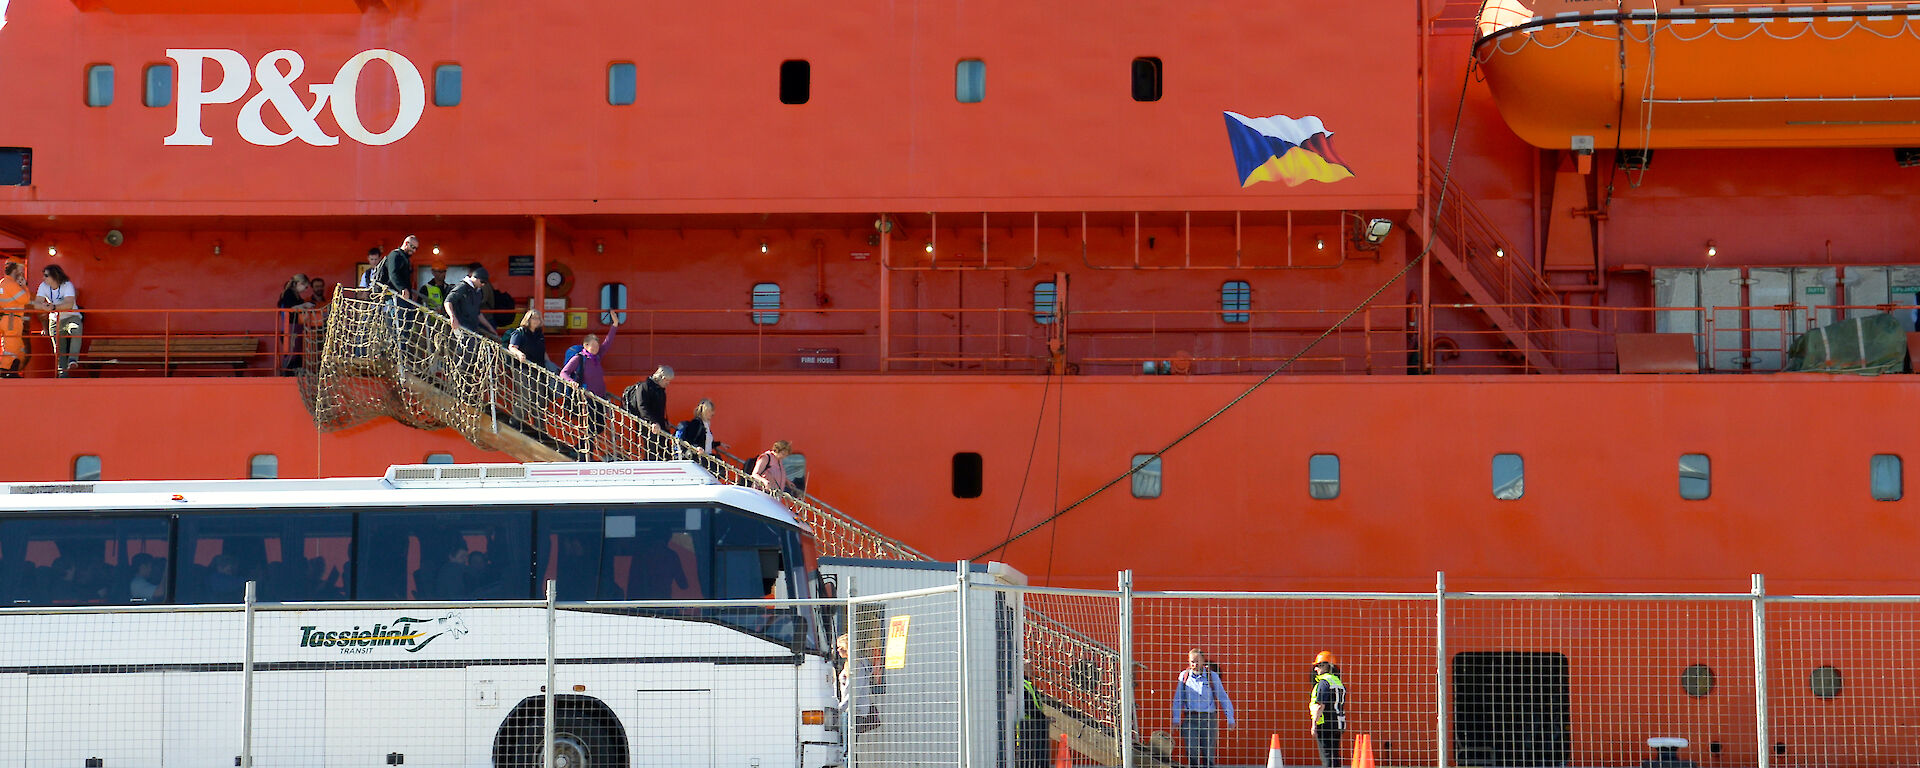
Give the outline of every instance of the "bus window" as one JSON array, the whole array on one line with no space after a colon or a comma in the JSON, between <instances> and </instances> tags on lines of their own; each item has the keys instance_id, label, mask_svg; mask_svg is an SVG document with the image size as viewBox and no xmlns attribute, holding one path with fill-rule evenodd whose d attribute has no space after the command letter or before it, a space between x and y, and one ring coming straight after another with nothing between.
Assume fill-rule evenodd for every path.
<instances>
[{"instance_id":1,"label":"bus window","mask_svg":"<svg viewBox=\"0 0 1920 768\"><path fill-rule=\"evenodd\" d=\"M350 515L291 512L267 514L193 514L180 516L178 596L182 603L229 603L242 601L246 581L256 581L256 600L268 602L343 600L351 594L348 560L352 529Z\"/></svg>"},{"instance_id":2,"label":"bus window","mask_svg":"<svg viewBox=\"0 0 1920 768\"><path fill-rule=\"evenodd\" d=\"M544 597L544 583L549 580L556 581L557 599L567 601L595 600L603 536L604 516L600 508L587 509L559 509L539 512L538 521L535 592L537 597Z\"/></svg>"},{"instance_id":3,"label":"bus window","mask_svg":"<svg viewBox=\"0 0 1920 768\"><path fill-rule=\"evenodd\" d=\"M168 590L165 580L169 521L163 518L92 519L16 520L0 523L0 604L80 605L85 604L121 604L166 601Z\"/></svg>"},{"instance_id":4,"label":"bus window","mask_svg":"<svg viewBox=\"0 0 1920 768\"><path fill-rule=\"evenodd\" d=\"M747 599L765 597L791 598L795 596L786 590L783 577L786 559L783 551L784 529L763 519L732 513L723 513L715 516L715 547L716 599Z\"/></svg>"},{"instance_id":5,"label":"bus window","mask_svg":"<svg viewBox=\"0 0 1920 768\"><path fill-rule=\"evenodd\" d=\"M531 559L532 514L525 511L477 510L454 512L380 512L363 514L355 555L359 600L438 600L525 599L533 597Z\"/></svg>"},{"instance_id":6,"label":"bus window","mask_svg":"<svg viewBox=\"0 0 1920 768\"><path fill-rule=\"evenodd\" d=\"M701 599L709 595L712 576L711 549L710 510L703 508L653 508L637 507L609 511L605 517L600 598L636 600Z\"/></svg>"}]
</instances>

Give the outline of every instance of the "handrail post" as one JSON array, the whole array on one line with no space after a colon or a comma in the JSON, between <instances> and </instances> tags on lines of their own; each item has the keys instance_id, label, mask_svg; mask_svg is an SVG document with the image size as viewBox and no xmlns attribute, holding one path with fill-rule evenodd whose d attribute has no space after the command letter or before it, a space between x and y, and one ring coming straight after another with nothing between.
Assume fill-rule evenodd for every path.
<instances>
[{"instance_id":1,"label":"handrail post","mask_svg":"<svg viewBox=\"0 0 1920 768\"><path fill-rule=\"evenodd\" d=\"M1753 573L1751 589L1757 743L1757 768L1770 768L1769 721L1768 699L1767 636L1765 616L1765 598L1764 575Z\"/></svg>"},{"instance_id":2,"label":"handrail post","mask_svg":"<svg viewBox=\"0 0 1920 768\"><path fill-rule=\"evenodd\" d=\"M252 768L254 666L256 582L249 579L244 586L244 629L245 645L243 657L242 681L241 752L239 758L240 768Z\"/></svg>"},{"instance_id":3,"label":"handrail post","mask_svg":"<svg viewBox=\"0 0 1920 768\"><path fill-rule=\"evenodd\" d=\"M546 669L546 683L544 687L542 751L544 768L555 768L554 746L556 727L556 652L555 648L556 622L557 582L551 578L545 581L546 643L545 659Z\"/></svg>"},{"instance_id":4,"label":"handrail post","mask_svg":"<svg viewBox=\"0 0 1920 768\"><path fill-rule=\"evenodd\" d=\"M1121 752L1122 768L1135 768L1136 764L1133 746L1136 726L1133 659L1134 630L1133 579L1131 570L1121 570L1118 577L1119 597L1119 654L1120 674L1118 747Z\"/></svg>"},{"instance_id":5,"label":"handrail post","mask_svg":"<svg viewBox=\"0 0 1920 768\"><path fill-rule=\"evenodd\" d=\"M890 261L891 223L886 215L882 213L876 222L879 233L879 255L878 262L880 270L879 280L878 327L878 371L884 373L888 371L890 351L890 318L891 300L890 277Z\"/></svg>"},{"instance_id":6,"label":"handrail post","mask_svg":"<svg viewBox=\"0 0 1920 768\"><path fill-rule=\"evenodd\" d=\"M958 739L957 768L970 768L970 751L973 728L973 721L970 710L970 662L972 654L969 639L969 591L970 561L960 560L957 565L956 616L957 622L955 632L958 648L956 697L958 722Z\"/></svg>"}]
</instances>

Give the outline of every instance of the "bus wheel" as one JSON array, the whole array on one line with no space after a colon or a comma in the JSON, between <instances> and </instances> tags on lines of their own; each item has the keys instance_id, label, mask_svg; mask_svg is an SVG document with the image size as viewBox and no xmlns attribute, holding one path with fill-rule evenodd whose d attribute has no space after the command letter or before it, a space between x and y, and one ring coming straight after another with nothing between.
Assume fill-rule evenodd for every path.
<instances>
[{"instance_id":1,"label":"bus wheel","mask_svg":"<svg viewBox=\"0 0 1920 768\"><path fill-rule=\"evenodd\" d=\"M585 741L570 733L557 733L553 746L554 759L553 764L554 768L591 768L590 751ZM545 754L536 755L536 764L544 766Z\"/></svg>"}]
</instances>

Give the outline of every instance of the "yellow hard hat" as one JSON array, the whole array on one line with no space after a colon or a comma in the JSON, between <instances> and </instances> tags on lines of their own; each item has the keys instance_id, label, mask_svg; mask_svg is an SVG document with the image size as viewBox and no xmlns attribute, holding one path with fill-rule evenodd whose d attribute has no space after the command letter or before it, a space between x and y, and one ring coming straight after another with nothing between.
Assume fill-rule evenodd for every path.
<instances>
[{"instance_id":1,"label":"yellow hard hat","mask_svg":"<svg viewBox=\"0 0 1920 768\"><path fill-rule=\"evenodd\" d=\"M1331 651L1322 651L1317 654L1314 664L1327 663L1336 663L1335 657Z\"/></svg>"}]
</instances>

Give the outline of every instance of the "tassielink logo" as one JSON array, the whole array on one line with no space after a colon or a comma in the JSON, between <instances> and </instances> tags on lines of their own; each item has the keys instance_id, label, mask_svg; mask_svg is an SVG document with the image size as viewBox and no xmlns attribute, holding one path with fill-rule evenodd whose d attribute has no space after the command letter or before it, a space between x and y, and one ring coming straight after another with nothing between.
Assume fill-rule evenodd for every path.
<instances>
[{"instance_id":1,"label":"tassielink logo","mask_svg":"<svg viewBox=\"0 0 1920 768\"><path fill-rule=\"evenodd\" d=\"M299 647L338 648L345 654L370 654L383 647L400 647L410 654L420 651L433 641L443 636L458 638L470 632L459 613L450 613L437 618L425 619L402 616L396 618L390 623L375 623L371 627L355 626L348 629L324 629L316 625L303 626Z\"/></svg>"}]
</instances>

